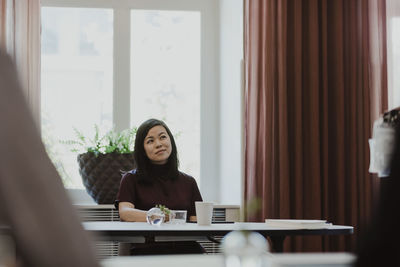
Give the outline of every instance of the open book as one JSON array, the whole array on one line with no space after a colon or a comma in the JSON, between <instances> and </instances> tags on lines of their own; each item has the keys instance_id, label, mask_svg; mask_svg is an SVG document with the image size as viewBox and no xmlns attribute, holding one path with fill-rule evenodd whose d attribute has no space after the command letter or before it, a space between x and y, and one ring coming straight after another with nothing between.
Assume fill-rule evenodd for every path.
<instances>
[{"instance_id":1,"label":"open book","mask_svg":"<svg viewBox=\"0 0 400 267\"><path fill-rule=\"evenodd\" d=\"M278 228L291 229L320 229L329 228L332 224L327 222L326 220L307 220L287 219L265 219L265 224L266 222L267 226Z\"/></svg>"}]
</instances>

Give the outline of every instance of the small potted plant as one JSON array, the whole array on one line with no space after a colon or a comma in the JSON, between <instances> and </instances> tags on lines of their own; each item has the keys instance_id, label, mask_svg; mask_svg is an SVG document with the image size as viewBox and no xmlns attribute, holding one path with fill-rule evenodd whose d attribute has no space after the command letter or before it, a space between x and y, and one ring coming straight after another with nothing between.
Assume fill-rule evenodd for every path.
<instances>
[{"instance_id":1,"label":"small potted plant","mask_svg":"<svg viewBox=\"0 0 400 267\"><path fill-rule=\"evenodd\" d=\"M94 138L87 138L78 130L74 128L76 136L76 140L61 141L62 143L72 146L71 152L79 153L77 159L79 166L79 172L82 178L83 183L89 195L99 204L113 204L119 189L120 181L123 173L132 169L135 167L134 160L133 151L136 128L129 129L119 132L113 129L102 135L100 134L99 127L95 124L95 133Z\"/></svg>"}]
</instances>

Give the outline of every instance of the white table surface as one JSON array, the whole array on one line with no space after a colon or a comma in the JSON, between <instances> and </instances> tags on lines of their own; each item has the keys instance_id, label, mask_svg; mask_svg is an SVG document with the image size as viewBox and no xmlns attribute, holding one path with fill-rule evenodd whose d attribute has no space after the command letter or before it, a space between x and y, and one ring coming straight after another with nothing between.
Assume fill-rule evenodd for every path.
<instances>
[{"instance_id":1,"label":"white table surface","mask_svg":"<svg viewBox=\"0 0 400 267\"><path fill-rule=\"evenodd\" d=\"M147 223L143 222L119 222L116 221L112 222L83 222L83 225L86 230L99 231L103 230L114 231L183 231L206 231L213 230L211 231L219 230L223 231L242 230L248 230L252 231L263 230L299 230L297 227L292 229L285 227L284 228L267 226L265 223L219 223L213 224L209 226L200 226L195 223L175 224L170 224L166 223L159 226L153 226ZM322 229L338 230L345 229L345 230L354 228L350 226L331 225L331 226ZM312 230L321 230L319 229L309 229Z\"/></svg>"},{"instance_id":2,"label":"white table surface","mask_svg":"<svg viewBox=\"0 0 400 267\"><path fill-rule=\"evenodd\" d=\"M147 223L131 222L84 222L83 225L86 230L96 235L96 238L111 241L128 242L141 243L145 242L145 238L154 238L155 241L188 240L198 240L198 238L208 238L211 236L223 236L231 231L238 230L244 230L255 231L270 238L272 250L276 252L283 252L283 242L286 236L313 235L332 235L353 234L353 227L349 226L343 226L333 225L320 229L302 229L294 228L294 229L274 227L269 226L265 223L219 223L208 226L200 226L194 223L176 224L163 224L160 226L153 226Z\"/></svg>"},{"instance_id":3,"label":"white table surface","mask_svg":"<svg viewBox=\"0 0 400 267\"><path fill-rule=\"evenodd\" d=\"M135 266L158 267L205 267L224 267L224 256L220 254L221 255L178 255L156 256L144 256L118 257L105 260L102 261L102 267L128 267ZM307 266L314 267L351 267L353 264L356 258L353 254L347 253L281 253L277 254L270 254L263 258L264 267L303 267Z\"/></svg>"}]
</instances>

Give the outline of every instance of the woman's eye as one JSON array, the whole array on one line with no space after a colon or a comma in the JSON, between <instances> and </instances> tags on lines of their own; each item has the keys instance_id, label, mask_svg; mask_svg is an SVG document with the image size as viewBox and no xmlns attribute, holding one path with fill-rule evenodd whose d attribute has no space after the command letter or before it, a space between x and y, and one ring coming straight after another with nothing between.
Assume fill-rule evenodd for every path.
<instances>
[{"instance_id":1,"label":"woman's eye","mask_svg":"<svg viewBox=\"0 0 400 267\"><path fill-rule=\"evenodd\" d=\"M148 139L147 144L151 144L153 141L154 140L149 140Z\"/></svg>"},{"instance_id":2,"label":"woman's eye","mask_svg":"<svg viewBox=\"0 0 400 267\"><path fill-rule=\"evenodd\" d=\"M167 136L163 135L162 134L161 139L165 139L166 137Z\"/></svg>"}]
</instances>

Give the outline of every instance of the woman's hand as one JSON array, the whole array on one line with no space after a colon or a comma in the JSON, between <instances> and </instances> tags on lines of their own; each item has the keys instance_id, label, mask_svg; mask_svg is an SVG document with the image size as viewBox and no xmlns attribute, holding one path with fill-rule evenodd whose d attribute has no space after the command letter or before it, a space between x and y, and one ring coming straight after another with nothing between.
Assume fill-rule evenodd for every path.
<instances>
[{"instance_id":1,"label":"woman's hand","mask_svg":"<svg viewBox=\"0 0 400 267\"><path fill-rule=\"evenodd\" d=\"M135 207L132 203L128 202L120 202L119 205L119 213L120 219L121 221L136 222L146 222L146 211L138 210L140 209L135 209Z\"/></svg>"}]
</instances>

